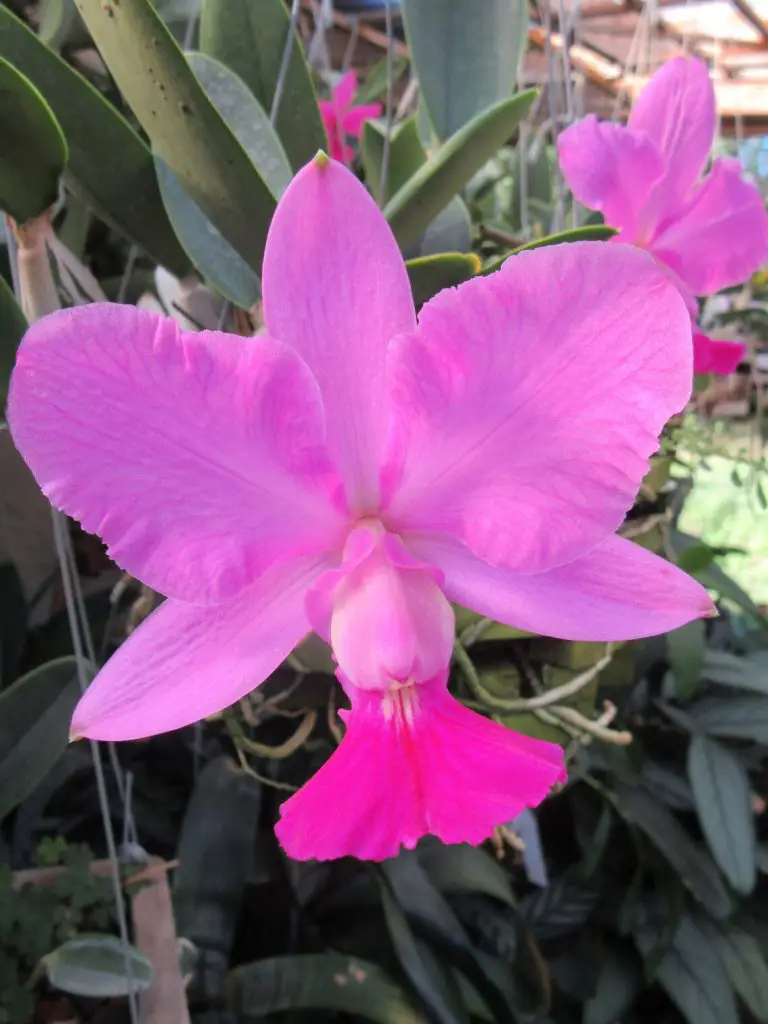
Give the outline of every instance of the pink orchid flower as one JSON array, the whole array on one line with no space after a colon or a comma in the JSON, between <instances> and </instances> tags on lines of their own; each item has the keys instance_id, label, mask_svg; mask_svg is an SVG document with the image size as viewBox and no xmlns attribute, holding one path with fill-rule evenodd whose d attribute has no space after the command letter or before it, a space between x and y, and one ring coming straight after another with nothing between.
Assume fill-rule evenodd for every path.
<instances>
[{"instance_id":1,"label":"pink orchid flower","mask_svg":"<svg viewBox=\"0 0 768 1024\"><path fill-rule=\"evenodd\" d=\"M382 212L353 174L321 154L297 175L277 206L262 267L266 334L248 339L212 331L185 333L174 321L130 306L97 304L57 312L31 327L20 348L10 390L9 420L16 444L50 500L103 538L118 565L169 597L105 664L74 712L74 735L122 741L177 729L231 705L261 683L312 629L331 642L350 704L345 738L326 764L283 808L277 831L286 851L295 858L386 858L431 832L448 842L478 842L537 802L565 775L560 747L517 734L465 708L446 689L454 636L452 601L524 630L587 641L640 637L672 629L712 609L706 590L674 566L614 533L635 496L664 423L687 403L692 373L688 316L679 294L647 255L630 247L577 243L522 253L496 273L439 293L416 315L403 259Z\"/></svg>"},{"instance_id":2,"label":"pink orchid flower","mask_svg":"<svg viewBox=\"0 0 768 1024\"><path fill-rule=\"evenodd\" d=\"M682 294L694 319L698 314L696 296L706 296L744 281L768 259L768 215L758 189L744 178L738 159L716 158L708 174L702 177L716 133L715 93L706 65L697 59L682 57L668 61L655 73L633 107L627 126L599 121L592 114L566 129L557 139L560 167L576 199L587 207L602 212L608 224L620 230L612 241L631 243L647 250L665 267ZM718 360L718 366L734 368L735 350Z\"/></svg>"},{"instance_id":3,"label":"pink orchid flower","mask_svg":"<svg viewBox=\"0 0 768 1024\"><path fill-rule=\"evenodd\" d=\"M380 103L354 105L353 101L357 86L356 72L350 68L332 90L332 100L319 100L318 104L327 135L330 154L332 158L349 166L354 158L354 151L346 141L348 136L360 138L365 122L380 116L383 108Z\"/></svg>"},{"instance_id":4,"label":"pink orchid flower","mask_svg":"<svg viewBox=\"0 0 768 1024\"><path fill-rule=\"evenodd\" d=\"M695 374L714 374L722 376L726 376L734 372L745 357L747 347L745 342L725 339L713 339L699 330L695 329L693 335L693 366Z\"/></svg>"}]
</instances>

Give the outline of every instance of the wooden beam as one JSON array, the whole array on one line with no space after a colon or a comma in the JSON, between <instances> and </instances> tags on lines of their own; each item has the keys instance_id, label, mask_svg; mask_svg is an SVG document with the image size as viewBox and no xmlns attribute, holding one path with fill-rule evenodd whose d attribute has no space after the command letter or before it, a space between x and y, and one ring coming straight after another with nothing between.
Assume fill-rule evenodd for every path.
<instances>
[{"instance_id":1,"label":"wooden beam","mask_svg":"<svg viewBox=\"0 0 768 1024\"><path fill-rule=\"evenodd\" d=\"M758 33L761 37L763 45L768 45L768 27L762 19L751 6L748 0L731 0L731 3L742 16Z\"/></svg>"}]
</instances>

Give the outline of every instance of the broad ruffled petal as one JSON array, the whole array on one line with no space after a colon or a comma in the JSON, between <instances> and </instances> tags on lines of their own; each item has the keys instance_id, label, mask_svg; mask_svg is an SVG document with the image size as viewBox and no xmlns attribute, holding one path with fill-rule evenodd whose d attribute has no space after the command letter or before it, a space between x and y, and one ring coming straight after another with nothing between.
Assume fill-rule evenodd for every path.
<instances>
[{"instance_id":1,"label":"broad ruffled petal","mask_svg":"<svg viewBox=\"0 0 768 1024\"><path fill-rule=\"evenodd\" d=\"M742 167L737 159L722 158L715 161L711 171L694 191L680 213L652 242L650 248L654 255L669 266L696 295L704 296L745 281L768 259L768 214L758 189L742 177Z\"/></svg>"},{"instance_id":2,"label":"broad ruffled petal","mask_svg":"<svg viewBox=\"0 0 768 1024\"><path fill-rule=\"evenodd\" d=\"M267 338L246 339L215 332L185 333L172 320L129 306L94 304L58 312L32 326L22 343L12 381L8 416L14 441L51 502L103 538L113 559L124 569L162 593L203 605L233 597L269 566L334 544L342 521L330 503L331 487L338 487L323 447L323 408L316 382L294 351Z\"/></svg>"},{"instance_id":3,"label":"broad ruffled petal","mask_svg":"<svg viewBox=\"0 0 768 1024\"><path fill-rule=\"evenodd\" d=\"M664 172L664 161L655 145L647 138L615 123L598 121L595 115L589 115L564 130L558 137L557 147L560 166L568 184L576 199L586 207L603 212L606 223L621 230L623 241L637 242L644 205Z\"/></svg>"},{"instance_id":4,"label":"broad ruffled petal","mask_svg":"<svg viewBox=\"0 0 768 1024\"><path fill-rule=\"evenodd\" d=\"M360 137L365 122L379 117L382 113L382 107L380 103L375 103L371 104L365 104L352 107L345 115L343 121L344 130L347 134L356 138Z\"/></svg>"},{"instance_id":5,"label":"broad ruffled petal","mask_svg":"<svg viewBox=\"0 0 768 1024\"><path fill-rule=\"evenodd\" d=\"M629 121L630 131L642 133L654 143L665 159L666 171L662 182L658 184L652 205L657 222L674 211L684 201L706 166L716 129L715 95L707 66L696 58L681 57L666 62L653 76L634 104Z\"/></svg>"},{"instance_id":6,"label":"broad ruffled petal","mask_svg":"<svg viewBox=\"0 0 768 1024\"><path fill-rule=\"evenodd\" d=\"M389 500L382 517L392 530L419 529L452 534L489 561L523 572L540 572L578 557L617 529L635 497L663 425L686 404L692 381L691 320L677 291L648 255L632 247L599 243L572 243L513 256L499 273L441 293L422 309L418 331L394 340L391 351L393 423L382 485Z\"/></svg>"},{"instance_id":7,"label":"broad ruffled petal","mask_svg":"<svg viewBox=\"0 0 768 1024\"><path fill-rule=\"evenodd\" d=\"M726 376L734 372L745 357L747 347L745 342L725 339L712 339L702 332L696 331L693 336L694 368L694 374L714 374Z\"/></svg>"},{"instance_id":8,"label":"broad ruffled petal","mask_svg":"<svg viewBox=\"0 0 768 1024\"><path fill-rule=\"evenodd\" d=\"M269 234L263 269L264 309L269 334L294 347L317 377L325 401L329 449L347 479L350 501L355 511L375 511L378 495L378 477L386 411L385 355L389 339L396 333L414 328L415 312L406 270L394 237L374 201L350 171L320 155L296 176L279 203Z\"/></svg>"},{"instance_id":9,"label":"broad ruffled petal","mask_svg":"<svg viewBox=\"0 0 768 1024\"><path fill-rule=\"evenodd\" d=\"M713 603L702 586L671 563L621 537L611 536L582 558L542 574L524 576L505 572L480 560L464 547L446 538L408 536L405 544L419 557L430 561L445 573L444 591L449 599L480 614L509 625L542 635L577 641L613 641L634 639L666 632L692 620L714 614Z\"/></svg>"},{"instance_id":10,"label":"broad ruffled petal","mask_svg":"<svg viewBox=\"0 0 768 1024\"><path fill-rule=\"evenodd\" d=\"M377 861L396 856L402 846L412 849L425 834L437 835L446 843L479 843L490 837L495 826L508 823L527 807L537 806L557 782L565 780L564 754L559 746L518 734L467 709L447 693L443 680L390 694L362 692L345 683L352 702L352 711L344 714L348 730L338 749L302 789L283 804L276 833L287 854L297 860L328 860L348 855Z\"/></svg>"},{"instance_id":11,"label":"broad ruffled petal","mask_svg":"<svg viewBox=\"0 0 768 1024\"><path fill-rule=\"evenodd\" d=\"M275 567L231 602L204 609L171 599L162 604L112 656L93 681L75 710L72 726L73 736L105 740L131 740L181 728L226 708L250 692L272 673L310 629L304 611L305 593L325 567L314 556L286 566Z\"/></svg>"},{"instance_id":12,"label":"broad ruffled petal","mask_svg":"<svg viewBox=\"0 0 768 1024\"><path fill-rule=\"evenodd\" d=\"M333 103L337 110L341 120L343 115L351 105L357 90L357 77L354 69L349 69L341 78L333 89Z\"/></svg>"}]
</instances>

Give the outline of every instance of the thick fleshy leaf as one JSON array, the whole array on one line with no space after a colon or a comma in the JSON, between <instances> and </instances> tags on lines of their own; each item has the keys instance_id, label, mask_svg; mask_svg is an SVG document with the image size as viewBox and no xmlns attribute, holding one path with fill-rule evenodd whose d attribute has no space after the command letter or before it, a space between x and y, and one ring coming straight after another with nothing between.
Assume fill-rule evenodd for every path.
<instances>
[{"instance_id":1,"label":"thick fleshy leaf","mask_svg":"<svg viewBox=\"0 0 768 1024\"><path fill-rule=\"evenodd\" d=\"M266 323L270 335L295 348L316 376L325 402L329 449L349 488L348 498L356 511L367 511L378 498L378 469L382 447L388 398L385 380L385 355L388 342L397 333L414 329L415 315L408 276L395 240L375 202L350 171L321 154L295 177L282 199L270 228L262 279Z\"/></svg>"},{"instance_id":2,"label":"thick fleshy leaf","mask_svg":"<svg viewBox=\"0 0 768 1024\"><path fill-rule=\"evenodd\" d=\"M444 591L449 599L497 621L540 634L578 641L608 641L632 639L666 632L700 616L712 614L713 605L705 589L671 563L623 538L612 536L582 558L548 572L534 575L511 574L479 560L465 547L446 538L409 535L405 543L417 557L439 568L445 574Z\"/></svg>"},{"instance_id":3,"label":"thick fleshy leaf","mask_svg":"<svg viewBox=\"0 0 768 1024\"><path fill-rule=\"evenodd\" d=\"M0 207L21 224L40 215L55 202L61 177L68 159L67 141L56 117L43 96L31 81L12 64L0 57L0 132L6 141L0 152Z\"/></svg>"},{"instance_id":4,"label":"thick fleshy leaf","mask_svg":"<svg viewBox=\"0 0 768 1024\"><path fill-rule=\"evenodd\" d=\"M696 188L678 216L652 241L650 248L654 255L669 266L696 295L707 295L744 281L768 259L768 216L761 195L755 186L743 178L740 161L722 157L714 163L711 171Z\"/></svg>"},{"instance_id":5,"label":"thick fleshy leaf","mask_svg":"<svg viewBox=\"0 0 768 1024\"><path fill-rule=\"evenodd\" d=\"M527 42L529 10L527 4L521 0L484 0L480 3L457 3L453 0L401 0L408 44L431 121L439 138L446 139L493 104L507 98L515 89L518 67Z\"/></svg>"},{"instance_id":6,"label":"thick fleshy leaf","mask_svg":"<svg viewBox=\"0 0 768 1024\"><path fill-rule=\"evenodd\" d=\"M338 519L326 496L333 485L323 446L323 406L315 381L295 352L266 337L244 339L216 332L185 333L172 320L129 306L94 304L58 312L34 324L22 342L11 384L7 415L15 442L50 501L104 539L116 563L160 592L202 605L231 598L274 562L285 562L333 543Z\"/></svg>"},{"instance_id":7,"label":"thick fleshy leaf","mask_svg":"<svg viewBox=\"0 0 768 1024\"><path fill-rule=\"evenodd\" d=\"M452 534L486 560L520 572L541 572L579 557L618 528L634 498L665 422L684 406L690 392L692 357L689 316L676 290L648 256L633 247L574 242L523 253L509 260L497 274L471 280L434 298L421 309L418 331L395 339L390 348L392 424L384 471L385 511L392 529L426 530Z\"/></svg>"},{"instance_id":8,"label":"thick fleshy leaf","mask_svg":"<svg viewBox=\"0 0 768 1024\"><path fill-rule=\"evenodd\" d=\"M324 568L319 559L310 557L289 565L274 567L233 601L205 609L171 599L162 604L111 657L90 686L73 714L72 735L102 740L131 740L181 728L226 708L254 689L280 664L310 628L304 611L305 594Z\"/></svg>"},{"instance_id":9,"label":"thick fleshy leaf","mask_svg":"<svg viewBox=\"0 0 768 1024\"><path fill-rule=\"evenodd\" d=\"M78 0L78 7L95 44L125 100L148 135L153 149L176 175L184 189L239 254L256 270L260 265L269 224L275 208L274 196L235 136L205 92L151 0L134 0L130 3L104 3L100 0Z\"/></svg>"},{"instance_id":10,"label":"thick fleshy leaf","mask_svg":"<svg viewBox=\"0 0 768 1024\"><path fill-rule=\"evenodd\" d=\"M739 755L728 747L705 735L693 735L688 751L687 770L701 827L712 855L731 884L740 893L747 896L754 889L757 878L757 842L755 820L751 805L751 785L748 772Z\"/></svg>"},{"instance_id":11,"label":"thick fleshy leaf","mask_svg":"<svg viewBox=\"0 0 768 1024\"><path fill-rule=\"evenodd\" d=\"M65 177L66 187L105 221L134 241L157 261L180 275L188 273L189 264L175 237L165 214L155 179L150 150L113 104L82 75L61 58L4 5L0 5L0 54L31 80L46 99L68 142L69 161Z\"/></svg>"},{"instance_id":12,"label":"thick fleshy leaf","mask_svg":"<svg viewBox=\"0 0 768 1024\"><path fill-rule=\"evenodd\" d=\"M317 1011L342 1012L360 1020L381 1024L427 1024L427 1020L412 1002L411 995L397 985L379 965L357 958L352 958L332 952L261 959L236 967L227 977L225 990L226 1006L244 1022L287 1011L307 1010L317 1017Z\"/></svg>"},{"instance_id":13,"label":"thick fleshy leaf","mask_svg":"<svg viewBox=\"0 0 768 1024\"><path fill-rule=\"evenodd\" d=\"M702 61L687 57L681 57L666 62L653 76L634 104L629 121L630 131L641 133L654 143L664 158L666 165L663 181L658 187L652 203L654 215L660 219L673 210L684 200L706 166L716 129L715 95L707 66Z\"/></svg>"},{"instance_id":14,"label":"thick fleshy leaf","mask_svg":"<svg viewBox=\"0 0 768 1024\"><path fill-rule=\"evenodd\" d=\"M288 32L292 32L290 14L284 0L203 0L200 22L200 48L238 74L264 109L271 112L278 81L282 81L282 94L275 117L275 127L295 171L311 159L324 142L323 131L312 81L298 33L293 33L295 37L287 68L283 73L281 67Z\"/></svg>"},{"instance_id":15,"label":"thick fleshy leaf","mask_svg":"<svg viewBox=\"0 0 768 1024\"><path fill-rule=\"evenodd\" d=\"M598 121L595 115L588 115L558 135L557 146L560 166L568 184L576 199L585 206L603 213L606 223L621 230L623 239L637 241L643 207L664 172L664 161L655 145L647 138L618 124Z\"/></svg>"}]
</instances>

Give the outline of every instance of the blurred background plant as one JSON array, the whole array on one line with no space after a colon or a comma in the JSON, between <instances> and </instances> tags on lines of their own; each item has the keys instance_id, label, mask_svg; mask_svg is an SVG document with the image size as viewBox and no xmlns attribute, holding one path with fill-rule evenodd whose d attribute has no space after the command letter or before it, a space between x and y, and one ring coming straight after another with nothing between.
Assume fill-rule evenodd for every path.
<instances>
[{"instance_id":1,"label":"blurred background plant","mask_svg":"<svg viewBox=\"0 0 768 1024\"><path fill-rule=\"evenodd\" d=\"M670 428L622 533L681 565L713 591L722 615L647 641L610 647L531 636L460 610L452 687L468 703L523 732L562 743L569 759L570 783L539 810L508 823L481 849L428 841L384 864L288 862L271 832L279 804L319 766L342 737L336 709L343 700L326 647L311 638L262 688L218 717L182 732L115 747L66 743L70 712L95 669L162 599L119 572L97 541L51 510L0 428L0 1020L224 1024L247 1020L582 1024L768 1021L768 844L764 821L768 732L768 580L764 444L768 325L765 280L756 280L706 303L706 324L750 341L749 359L734 378L699 380L689 412ZM359 69L353 107L379 102L383 112L346 137L350 160L384 210L405 255L416 302L498 265L521 247L583 238L606 239L614 232L569 200L555 161L557 131L590 107L589 72L577 43L578 8L504 0L407 0L384 3L254 0L41 0L0 4L0 205L6 216L0 248L0 412L17 343L27 323L60 306L109 298L165 311L189 331L214 327L249 336L262 328L259 273L269 219L293 172L327 144L317 100L330 100L345 71ZM737 137L724 143L762 174L759 145ZM650 71L653 54L638 43L623 72ZM125 876L153 879L141 910ZM48 885L30 866L62 867ZM622 115L623 84L609 113ZM531 72L529 41L542 51ZM636 19L652 34L654 12ZM106 858L97 869L83 844Z\"/></svg>"}]
</instances>

